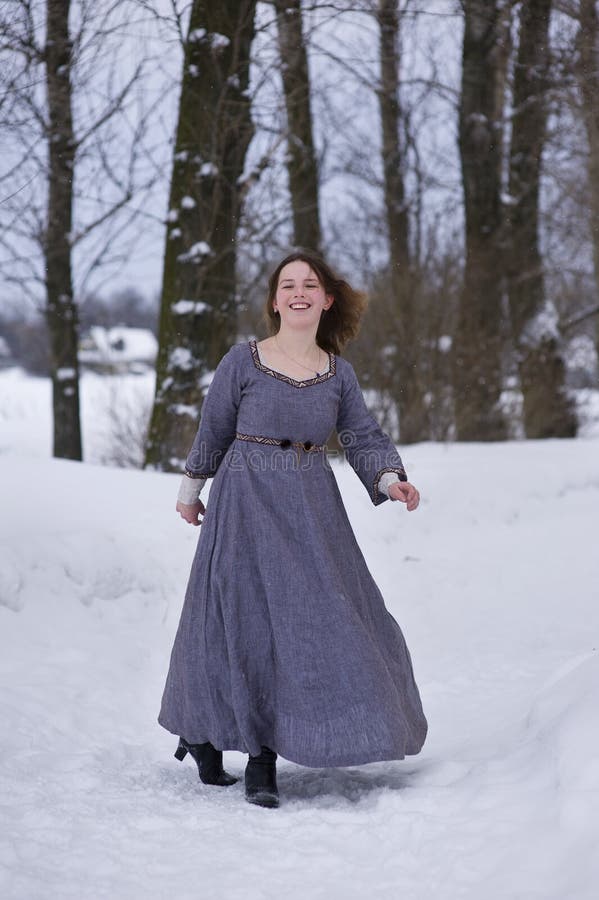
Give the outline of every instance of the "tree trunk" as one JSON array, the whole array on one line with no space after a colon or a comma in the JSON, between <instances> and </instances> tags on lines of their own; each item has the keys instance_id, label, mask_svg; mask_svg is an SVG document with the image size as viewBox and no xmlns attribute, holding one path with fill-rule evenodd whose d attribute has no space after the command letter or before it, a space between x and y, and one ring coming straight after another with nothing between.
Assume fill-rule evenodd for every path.
<instances>
[{"instance_id":1,"label":"tree trunk","mask_svg":"<svg viewBox=\"0 0 599 900\"><path fill-rule=\"evenodd\" d=\"M282 80L285 98L288 128L288 142L287 166L292 206L294 233L294 241L297 246L319 252L321 248L318 183L318 169L313 140L307 53L303 35L301 5L299 0L275 0Z\"/></svg>"},{"instance_id":2,"label":"tree trunk","mask_svg":"<svg viewBox=\"0 0 599 900\"><path fill-rule=\"evenodd\" d=\"M240 180L252 131L248 91L250 47L254 32L255 0L224 0L218 3L193 0L185 49L182 83L170 194L161 305L156 390L145 464L164 471L180 471L196 431L202 398L202 391L216 365L236 337L236 234L240 211Z\"/></svg>"},{"instance_id":3,"label":"tree trunk","mask_svg":"<svg viewBox=\"0 0 599 900\"><path fill-rule=\"evenodd\" d=\"M576 420L564 387L565 368L559 349L558 318L554 307L545 297L542 259L539 248L538 231L540 179L543 148L545 138L547 73L549 64L549 24L552 0L532 0L522 6L519 45L514 77L512 135L509 165L509 202L505 212L509 251L507 261L507 281L511 322L518 355L519 372L524 405L524 425L527 438L570 437L576 434Z\"/></svg>"},{"instance_id":4,"label":"tree trunk","mask_svg":"<svg viewBox=\"0 0 599 900\"><path fill-rule=\"evenodd\" d=\"M429 435L428 420L421 374L420 356L421 346L417 308L417 288L410 253L410 226L404 181L405 173L405 160L400 141L401 111L399 95L399 18L396 0L379 0L377 14L381 67L379 102L382 132L382 153L384 180L384 197L390 261L390 291L393 301L388 333L392 338L395 354L391 389L399 408L400 439L404 444L426 439Z\"/></svg>"},{"instance_id":5,"label":"tree trunk","mask_svg":"<svg viewBox=\"0 0 599 900\"><path fill-rule=\"evenodd\" d=\"M53 452L56 457L78 460L82 459L79 399L78 333L77 310L74 300L71 264L71 247L75 143L73 130L71 81L72 47L69 35L70 0L48 0L46 16L46 43L45 54L48 107L48 154L49 176L47 218L44 240L46 299L46 316L50 338L54 428Z\"/></svg>"},{"instance_id":6,"label":"tree trunk","mask_svg":"<svg viewBox=\"0 0 599 900\"><path fill-rule=\"evenodd\" d=\"M580 0L580 24L577 37L578 49L578 72L583 114L588 143L588 178L590 197L590 233L593 250L594 269L596 289L599 295L599 17L596 0ZM599 356L599 317L596 332L596 347Z\"/></svg>"},{"instance_id":7,"label":"tree trunk","mask_svg":"<svg viewBox=\"0 0 599 900\"><path fill-rule=\"evenodd\" d=\"M465 215L465 273L454 346L453 367L454 397L457 437L461 440L500 440L506 438L506 427L500 406L502 383L502 297L500 231L501 227L501 166L502 134L499 84L501 80L502 42L504 38L502 9L498 0L463 0L465 23L462 60L462 79L459 115L459 144L463 183Z\"/></svg>"}]
</instances>

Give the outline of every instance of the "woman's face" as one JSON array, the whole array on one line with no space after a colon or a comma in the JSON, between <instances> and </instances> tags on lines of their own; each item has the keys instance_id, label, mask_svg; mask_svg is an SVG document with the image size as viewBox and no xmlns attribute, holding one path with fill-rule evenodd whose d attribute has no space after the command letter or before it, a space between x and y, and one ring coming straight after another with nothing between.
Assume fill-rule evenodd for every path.
<instances>
[{"instance_id":1,"label":"woman's face","mask_svg":"<svg viewBox=\"0 0 599 900\"><path fill-rule=\"evenodd\" d=\"M273 307L280 314L281 322L294 327L317 326L323 310L329 308L333 301L333 297L326 295L323 287L316 274L306 262L301 260L297 260L286 264L280 272Z\"/></svg>"}]
</instances>

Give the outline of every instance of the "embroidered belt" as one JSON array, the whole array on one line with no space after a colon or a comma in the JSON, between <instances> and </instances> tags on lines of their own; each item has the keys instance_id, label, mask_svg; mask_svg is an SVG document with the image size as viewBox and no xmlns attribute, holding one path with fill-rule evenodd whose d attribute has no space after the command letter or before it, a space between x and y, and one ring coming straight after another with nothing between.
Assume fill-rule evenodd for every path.
<instances>
[{"instance_id":1,"label":"embroidered belt","mask_svg":"<svg viewBox=\"0 0 599 900\"><path fill-rule=\"evenodd\" d=\"M300 442L294 442L289 439L279 439L258 435L249 435L236 432L236 438L239 440L254 442L265 445L278 446L284 449L293 448L297 451L299 461L301 451L310 452L317 452L326 450L326 445L319 445L315 444L310 441Z\"/></svg>"}]
</instances>

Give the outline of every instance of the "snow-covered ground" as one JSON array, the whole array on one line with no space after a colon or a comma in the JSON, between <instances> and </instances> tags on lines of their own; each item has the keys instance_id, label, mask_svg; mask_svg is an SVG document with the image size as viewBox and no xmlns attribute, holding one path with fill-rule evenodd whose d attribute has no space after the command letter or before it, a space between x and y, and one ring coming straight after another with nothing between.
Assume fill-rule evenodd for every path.
<instances>
[{"instance_id":1,"label":"snow-covered ground","mask_svg":"<svg viewBox=\"0 0 599 900\"><path fill-rule=\"evenodd\" d=\"M599 439L484 445L417 445L404 450L404 460L424 499L416 514L389 502L375 509L349 467L335 466L355 530L370 567L407 639L430 728L422 754L402 761L339 769L309 769L279 760L280 809L256 809L244 801L242 781L227 790L202 786L192 763L173 760L176 741L155 723L163 684L197 535L173 512L178 477L50 460L49 385L9 371L0 374L0 713L2 724L0 780L0 896L9 900L66 900L70 898L254 900L333 898L341 900L592 900L599 882ZM100 381L85 378L83 390L85 442L90 460L102 457L99 442L107 428ZM226 752L226 769L242 776L246 756Z\"/></svg>"}]
</instances>

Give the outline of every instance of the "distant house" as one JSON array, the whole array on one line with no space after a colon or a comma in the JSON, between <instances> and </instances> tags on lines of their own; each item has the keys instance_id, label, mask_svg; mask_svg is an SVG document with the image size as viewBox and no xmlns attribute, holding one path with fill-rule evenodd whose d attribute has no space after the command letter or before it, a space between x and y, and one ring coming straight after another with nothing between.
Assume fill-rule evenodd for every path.
<instances>
[{"instance_id":1,"label":"distant house","mask_svg":"<svg viewBox=\"0 0 599 900\"><path fill-rule=\"evenodd\" d=\"M154 367L158 348L157 339L151 330L121 326L108 328L93 325L81 340L79 347L79 359L82 367L108 373L143 373Z\"/></svg>"}]
</instances>

